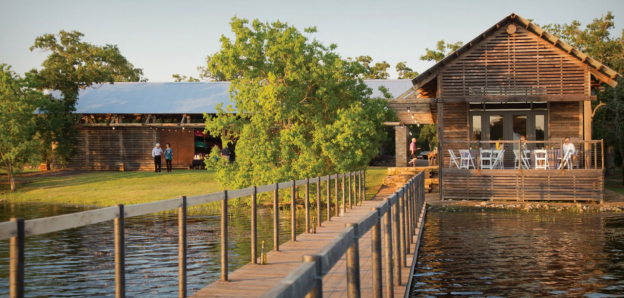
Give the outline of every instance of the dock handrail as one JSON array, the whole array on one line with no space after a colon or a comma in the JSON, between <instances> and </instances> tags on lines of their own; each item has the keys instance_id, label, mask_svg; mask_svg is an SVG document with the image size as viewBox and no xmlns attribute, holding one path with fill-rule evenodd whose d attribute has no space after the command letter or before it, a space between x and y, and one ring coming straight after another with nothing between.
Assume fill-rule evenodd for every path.
<instances>
[{"instance_id":1,"label":"dock handrail","mask_svg":"<svg viewBox=\"0 0 624 298\"><path fill-rule=\"evenodd\" d=\"M221 216L222 220L221 247L221 281L227 281L228 266L227 253L228 244L227 231L227 201L250 196L252 200L251 262L255 263L258 257L255 247L257 246L256 205L257 194L274 192L274 202L278 202L278 190L292 187L292 195L297 187L305 186L306 233L310 232L310 220L309 187L310 183L316 183L319 191L321 182L327 182L327 208L331 208L330 188L333 179L336 189L334 205L337 210L340 206L337 185L342 180L342 201L343 211L346 212L345 207L365 200L366 169L352 172L289 181L266 185L199 195L131 205L120 204L115 206L50 217L28 220L13 217L10 221L0 223L0 240L10 239L10 297L24 297L24 242L27 237L85 226L108 221L114 221L115 245L115 287L116 297L125 297L125 248L124 226L126 218L178 209L179 224L179 297L186 297L186 212L188 207L222 201ZM296 226L294 194L291 198L291 225ZM279 251L279 231L274 228L274 249ZM278 212L274 212L274 223L279 224ZM317 191L317 203L320 207L321 192ZM321 208L316 209L317 219L321 219ZM348 183L348 195L345 195L345 187ZM317 220L316 225L321 226L321 221ZM330 221L332 212L327 212ZM292 233L293 241L296 233Z\"/></svg>"},{"instance_id":2,"label":"dock handrail","mask_svg":"<svg viewBox=\"0 0 624 298\"><path fill-rule=\"evenodd\" d=\"M341 233L314 255L303 255L303 262L285 278L262 296L263 298L276 297L322 297L323 285L322 279L338 262L347 253L347 289L349 297L360 297L360 279L358 251L358 239L372 230L373 297L382 297L382 284L381 223L384 218L385 240L384 251L386 276L385 285L387 297L393 297L394 284L400 284L401 280L400 271L401 266L407 267L406 258L412 238L416 234L416 230L425 207L424 182L424 173L421 172L410 180L402 187L355 223L348 224ZM394 232L398 239L392 239L392 229L401 228Z\"/></svg>"}]
</instances>

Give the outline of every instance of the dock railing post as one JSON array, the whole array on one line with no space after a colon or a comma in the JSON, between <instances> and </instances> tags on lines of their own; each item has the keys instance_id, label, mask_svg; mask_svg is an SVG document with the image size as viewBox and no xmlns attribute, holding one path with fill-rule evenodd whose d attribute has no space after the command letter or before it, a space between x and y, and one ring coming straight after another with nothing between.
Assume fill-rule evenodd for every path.
<instances>
[{"instance_id":1,"label":"dock railing post","mask_svg":"<svg viewBox=\"0 0 624 298\"><path fill-rule=\"evenodd\" d=\"M315 255L303 255L303 262L314 262L315 264L315 287L304 297L309 298L322 298L323 286L322 260L321 256Z\"/></svg>"},{"instance_id":2,"label":"dock railing post","mask_svg":"<svg viewBox=\"0 0 624 298\"><path fill-rule=\"evenodd\" d=\"M182 203L178 211L179 243L179 298L185 298L187 295L187 275L186 273L187 269L186 258L187 250L186 252L187 238L187 225L186 220L187 214L187 203L186 196L181 196Z\"/></svg>"},{"instance_id":3,"label":"dock railing post","mask_svg":"<svg viewBox=\"0 0 624 298\"><path fill-rule=\"evenodd\" d=\"M126 297L125 292L125 223L125 213L123 204L116 205L119 209L119 213L118 217L114 221L114 242L115 254L114 258L115 266L115 297L120 298Z\"/></svg>"},{"instance_id":4,"label":"dock railing post","mask_svg":"<svg viewBox=\"0 0 624 298\"><path fill-rule=\"evenodd\" d=\"M345 192L345 188L346 184L345 182L346 177L344 173L342 175L342 182L341 186L342 190L342 215L344 216L346 213L346 207Z\"/></svg>"},{"instance_id":5,"label":"dock railing post","mask_svg":"<svg viewBox=\"0 0 624 298\"><path fill-rule=\"evenodd\" d=\"M406 230L407 241L406 253L408 254L410 253L412 241L411 214L410 209L411 211L411 202L412 190L411 188L412 184L412 180L410 180L407 185L406 187L407 193L407 195L405 199L405 206L404 206Z\"/></svg>"},{"instance_id":6,"label":"dock railing post","mask_svg":"<svg viewBox=\"0 0 624 298\"><path fill-rule=\"evenodd\" d=\"M393 260L393 252L392 245L393 247L392 226L392 201L390 197L386 200L388 207L386 212L383 216L384 234L384 238L385 273L385 277L386 297L394 297L394 293Z\"/></svg>"},{"instance_id":7,"label":"dock railing post","mask_svg":"<svg viewBox=\"0 0 624 298\"><path fill-rule=\"evenodd\" d=\"M227 252L228 246L228 194L227 190L224 190L224 198L221 205L221 248L221 281L225 282L228 281L228 250Z\"/></svg>"},{"instance_id":8,"label":"dock railing post","mask_svg":"<svg viewBox=\"0 0 624 298\"><path fill-rule=\"evenodd\" d=\"M327 221L331 221L331 190L330 192L331 186L331 177L329 174L327 177L327 188L326 192L327 202Z\"/></svg>"},{"instance_id":9,"label":"dock railing post","mask_svg":"<svg viewBox=\"0 0 624 298\"><path fill-rule=\"evenodd\" d=\"M347 269L347 282L348 298L359 298L360 296L361 285L360 284L360 275L359 252L359 238L358 223L347 223L346 227L354 227L354 238L353 243L347 250L346 263Z\"/></svg>"},{"instance_id":10,"label":"dock railing post","mask_svg":"<svg viewBox=\"0 0 624 298\"><path fill-rule=\"evenodd\" d=\"M339 190L338 186L339 180L339 176L340 175L336 174L335 183L335 203L336 207L335 214L336 217L339 217L340 208L339 199Z\"/></svg>"},{"instance_id":11,"label":"dock railing post","mask_svg":"<svg viewBox=\"0 0 624 298\"><path fill-rule=\"evenodd\" d=\"M394 247L397 249L394 249L394 269L395 285L400 286L401 284L401 250L402 250L401 243L401 235L399 225L399 206L400 194L397 194L395 198L393 203L392 210L392 216L393 226L392 230L394 231Z\"/></svg>"},{"instance_id":12,"label":"dock railing post","mask_svg":"<svg viewBox=\"0 0 624 298\"><path fill-rule=\"evenodd\" d=\"M404 185L401 189L399 200L399 222L400 242L400 258L401 266L406 267L406 254L407 250L406 247L407 243L406 239L405 218L405 213L404 213L406 193L406 188Z\"/></svg>"},{"instance_id":13,"label":"dock railing post","mask_svg":"<svg viewBox=\"0 0 624 298\"><path fill-rule=\"evenodd\" d=\"M370 209L377 212L377 221L375 225L373 225L371 232L372 246L372 250L371 254L372 258L372 268L373 294L374 298L382 298L382 278L381 249L381 221L382 219L380 209L377 207L375 207Z\"/></svg>"},{"instance_id":14,"label":"dock railing post","mask_svg":"<svg viewBox=\"0 0 624 298\"><path fill-rule=\"evenodd\" d=\"M306 178L305 195L305 205L306 221L305 225L306 229L306 233L310 233L310 211L309 192L309 178Z\"/></svg>"},{"instance_id":15,"label":"dock railing post","mask_svg":"<svg viewBox=\"0 0 624 298\"><path fill-rule=\"evenodd\" d=\"M348 195L349 205L349 209L352 209L353 204L352 201L352 176L353 172L349 172L348 187ZM357 201L356 204L357 206Z\"/></svg>"},{"instance_id":16,"label":"dock railing post","mask_svg":"<svg viewBox=\"0 0 624 298\"><path fill-rule=\"evenodd\" d=\"M10 238L10 267L9 271L10 277L9 294L11 298L24 298L24 289L25 285L24 281L25 257L24 251L25 247L24 243L25 239L24 219L20 218L11 218L11 222L16 222L16 232L14 236Z\"/></svg>"},{"instance_id":17,"label":"dock railing post","mask_svg":"<svg viewBox=\"0 0 624 298\"><path fill-rule=\"evenodd\" d=\"M291 239L292 241L296 241L296 203L295 196L296 192L295 187L295 180L292 180L291 195Z\"/></svg>"},{"instance_id":18,"label":"dock railing post","mask_svg":"<svg viewBox=\"0 0 624 298\"><path fill-rule=\"evenodd\" d=\"M279 203L278 199L279 197L278 190L279 192L279 187L278 183L275 183L274 198L274 212L273 216L274 238L274 251L279 251Z\"/></svg>"},{"instance_id":19,"label":"dock railing post","mask_svg":"<svg viewBox=\"0 0 624 298\"><path fill-rule=\"evenodd\" d=\"M321 224L321 214L322 210L321 205L321 176L317 177L317 201L317 218L316 223L320 228Z\"/></svg>"},{"instance_id":20,"label":"dock railing post","mask_svg":"<svg viewBox=\"0 0 624 298\"><path fill-rule=\"evenodd\" d=\"M252 264L257 264L257 187L253 185L253 193L251 196L251 258Z\"/></svg>"}]
</instances>

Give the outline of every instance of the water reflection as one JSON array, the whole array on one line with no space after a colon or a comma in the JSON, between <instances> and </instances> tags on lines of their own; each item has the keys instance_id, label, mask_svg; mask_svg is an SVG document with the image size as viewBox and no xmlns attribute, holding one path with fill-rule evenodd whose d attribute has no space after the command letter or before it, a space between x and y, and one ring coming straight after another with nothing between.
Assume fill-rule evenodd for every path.
<instances>
[{"instance_id":1,"label":"water reflection","mask_svg":"<svg viewBox=\"0 0 624 298\"><path fill-rule=\"evenodd\" d=\"M26 238L25 249L26 269L26 297L86 297L99 296L114 297L114 253L113 222L106 222L88 226ZM129 297L150 296L172 297L178 294L178 238L177 213L144 215L126 219L126 292ZM196 212L188 217L187 277L189 293L193 293L212 282L218 280L220 275L220 214L214 211ZM229 223L229 268L230 272L250 262L250 221L249 212L243 211L231 215ZM7 221L10 217L39 218L86 210L81 208L36 204L0 204L0 222ZM258 243L265 241L268 248L273 246L272 208L260 208L258 212ZM9 285L9 240L0 241L0 296L8 295ZM280 243L286 242L290 237L289 210L281 210L282 223L280 229ZM298 233L303 232L304 213L298 212Z\"/></svg>"},{"instance_id":2,"label":"water reflection","mask_svg":"<svg viewBox=\"0 0 624 298\"><path fill-rule=\"evenodd\" d=\"M622 297L624 291L624 216L619 214L593 213L589 214L559 213L544 211L530 213L514 210L484 210L472 208L453 213L448 209L428 212L417 267L415 271L413 297L458 296L521 297L552 296Z\"/></svg>"}]
</instances>

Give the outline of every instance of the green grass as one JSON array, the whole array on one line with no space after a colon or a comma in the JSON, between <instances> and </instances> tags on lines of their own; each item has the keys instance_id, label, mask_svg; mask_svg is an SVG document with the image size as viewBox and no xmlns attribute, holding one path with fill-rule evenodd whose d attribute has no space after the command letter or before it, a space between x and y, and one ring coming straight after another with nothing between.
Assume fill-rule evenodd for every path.
<instances>
[{"instance_id":1,"label":"green grass","mask_svg":"<svg viewBox=\"0 0 624 298\"><path fill-rule=\"evenodd\" d=\"M616 171L616 175L606 176L605 187L607 189L623 195L624 195L624 185L622 185L622 168L617 166ZM608 181L614 179L618 181Z\"/></svg>"},{"instance_id":2,"label":"green grass","mask_svg":"<svg viewBox=\"0 0 624 298\"><path fill-rule=\"evenodd\" d=\"M17 192L8 192L8 185L2 185L0 189L0 199L12 203L44 203L77 206L107 207L117 204L135 204L175 198L183 195L190 196L217 192L223 190L220 184L215 181L215 172L200 170L179 170L171 173L135 172L90 172L73 175L64 175L41 177L31 176L27 178L32 183L18 184ZM387 173L387 168L371 168L367 171L366 194L368 199L374 196L382 185L383 179ZM24 180L23 176L17 180Z\"/></svg>"}]
</instances>

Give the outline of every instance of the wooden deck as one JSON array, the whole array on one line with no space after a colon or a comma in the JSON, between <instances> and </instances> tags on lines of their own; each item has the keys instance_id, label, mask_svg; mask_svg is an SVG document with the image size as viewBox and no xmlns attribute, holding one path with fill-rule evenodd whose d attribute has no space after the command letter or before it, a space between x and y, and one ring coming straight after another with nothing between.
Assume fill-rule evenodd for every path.
<instances>
[{"instance_id":1,"label":"wooden deck","mask_svg":"<svg viewBox=\"0 0 624 298\"><path fill-rule=\"evenodd\" d=\"M301 264L303 255L316 253L345 228L345 223L355 222L389 196L395 190L386 190L379 193L374 200L366 201L362 205L348 209L344 217L334 217L329 221L322 222L322 227L317 227L317 234L306 234L298 235L296 242L290 241L280 245L280 252L271 251L267 253L267 265L248 264L229 274L229 282L216 281L195 293L190 297L258 297L269 290ZM346 254L323 279L323 297L346 297ZM372 296L371 231L360 238L359 245L361 280L361 291L362 297ZM404 297L405 288L409 275L415 244L411 244L410 252L407 257L407 267L402 267L402 286L394 286L394 297Z\"/></svg>"}]
</instances>

